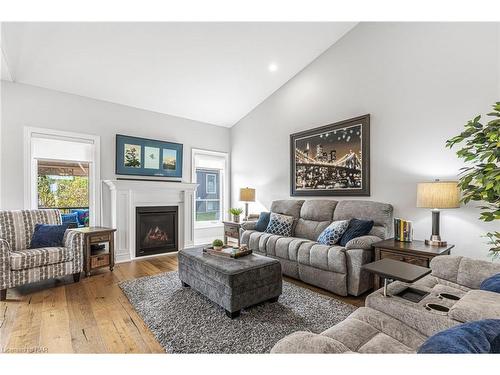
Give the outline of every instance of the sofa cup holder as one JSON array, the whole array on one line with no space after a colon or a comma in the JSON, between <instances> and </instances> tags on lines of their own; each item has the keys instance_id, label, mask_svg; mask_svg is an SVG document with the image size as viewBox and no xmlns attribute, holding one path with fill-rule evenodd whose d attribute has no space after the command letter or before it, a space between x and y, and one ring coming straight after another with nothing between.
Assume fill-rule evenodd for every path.
<instances>
[{"instance_id":1,"label":"sofa cup holder","mask_svg":"<svg viewBox=\"0 0 500 375\"><path fill-rule=\"evenodd\" d=\"M457 296L449 293L440 293L439 296L442 299L446 299L458 301L461 298Z\"/></svg>"},{"instance_id":2,"label":"sofa cup holder","mask_svg":"<svg viewBox=\"0 0 500 375\"><path fill-rule=\"evenodd\" d=\"M447 315L449 308L445 306L434 303L427 303L425 306L426 310L436 312L443 315Z\"/></svg>"}]
</instances>

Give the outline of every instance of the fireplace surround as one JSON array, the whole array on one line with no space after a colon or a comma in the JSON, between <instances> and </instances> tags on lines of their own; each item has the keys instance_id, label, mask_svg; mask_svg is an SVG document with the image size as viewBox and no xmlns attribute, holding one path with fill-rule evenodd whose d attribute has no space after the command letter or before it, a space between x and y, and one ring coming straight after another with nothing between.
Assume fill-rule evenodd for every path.
<instances>
[{"instance_id":1,"label":"fireplace surround","mask_svg":"<svg viewBox=\"0 0 500 375\"><path fill-rule=\"evenodd\" d=\"M136 207L177 207L178 211L177 244L177 250L193 247L194 237L194 192L197 185L192 183L163 181L129 180L104 180L103 199L103 211L102 225L116 228L115 253L116 263L125 262L138 258L136 254ZM147 255L141 255L141 259ZM157 256L157 253L150 256Z\"/></svg>"}]
</instances>

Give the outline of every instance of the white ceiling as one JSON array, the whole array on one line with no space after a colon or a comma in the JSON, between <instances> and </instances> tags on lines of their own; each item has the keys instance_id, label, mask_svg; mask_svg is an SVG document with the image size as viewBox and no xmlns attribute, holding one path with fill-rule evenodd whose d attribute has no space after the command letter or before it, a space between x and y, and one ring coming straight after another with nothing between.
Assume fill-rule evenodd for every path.
<instances>
[{"instance_id":1,"label":"white ceiling","mask_svg":"<svg viewBox=\"0 0 500 375\"><path fill-rule=\"evenodd\" d=\"M8 68L2 63L2 79L33 85L223 126L232 126L356 25L355 23L127 23L2 23L2 48ZM279 68L271 73L268 67L272 62Z\"/></svg>"}]
</instances>

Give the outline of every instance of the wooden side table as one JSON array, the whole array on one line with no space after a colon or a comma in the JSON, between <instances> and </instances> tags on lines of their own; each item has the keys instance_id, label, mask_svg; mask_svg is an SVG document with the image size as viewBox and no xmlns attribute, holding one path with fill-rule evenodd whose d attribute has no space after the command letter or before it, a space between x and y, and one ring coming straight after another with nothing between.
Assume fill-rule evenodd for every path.
<instances>
[{"instance_id":1,"label":"wooden side table","mask_svg":"<svg viewBox=\"0 0 500 375\"><path fill-rule=\"evenodd\" d=\"M109 267L111 271L113 271L114 265L114 233L117 229L102 227L88 227L84 228L71 229L84 234L84 272L87 277L91 276L91 271L98 268ZM92 250L92 245L103 245L107 245L107 248Z\"/></svg>"},{"instance_id":2,"label":"wooden side table","mask_svg":"<svg viewBox=\"0 0 500 375\"><path fill-rule=\"evenodd\" d=\"M449 255L454 245L448 245L445 247L441 247L426 245L424 241L416 240L409 242L405 242L397 241L393 238L373 244L375 251L375 261L383 259L391 259L428 268L430 267L430 261L436 256L445 255ZM381 283L380 276L374 276L374 288L379 290Z\"/></svg>"},{"instance_id":3,"label":"wooden side table","mask_svg":"<svg viewBox=\"0 0 500 375\"><path fill-rule=\"evenodd\" d=\"M236 240L237 246L240 246L240 230L242 223L238 223L230 221L223 221L224 227L224 244L227 245L228 243L228 239L230 238L234 240Z\"/></svg>"}]
</instances>

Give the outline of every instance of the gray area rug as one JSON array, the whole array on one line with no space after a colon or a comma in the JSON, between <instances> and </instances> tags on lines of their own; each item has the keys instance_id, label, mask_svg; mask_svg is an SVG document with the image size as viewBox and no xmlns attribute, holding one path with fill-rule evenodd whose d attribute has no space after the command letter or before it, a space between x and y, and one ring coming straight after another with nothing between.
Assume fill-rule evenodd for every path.
<instances>
[{"instance_id":1,"label":"gray area rug","mask_svg":"<svg viewBox=\"0 0 500 375\"><path fill-rule=\"evenodd\" d=\"M135 309L143 319L161 345L170 353L268 353L275 343L286 335L299 330L319 333L343 320L356 309L355 307L287 282L283 281L283 292L277 303L264 303L241 311L240 317L232 320L227 317L223 309L192 289L182 287L177 272L170 272L123 282L119 285Z\"/></svg>"}]
</instances>

